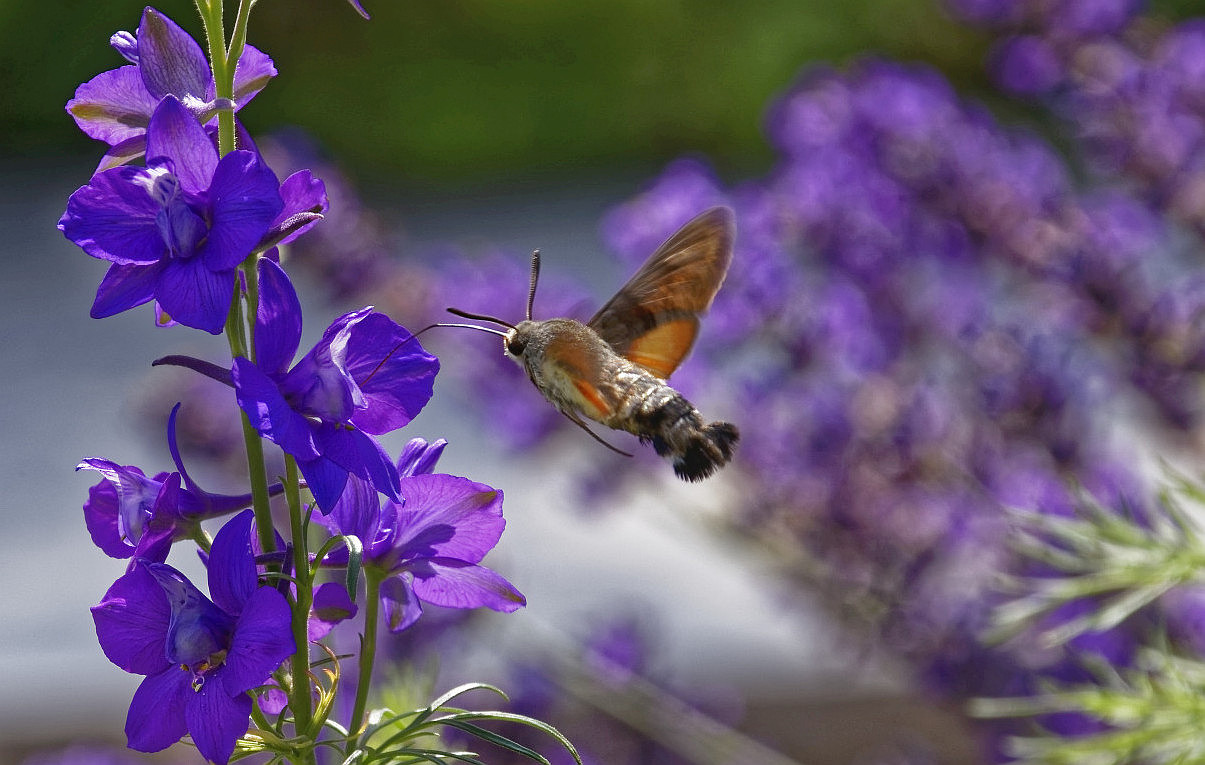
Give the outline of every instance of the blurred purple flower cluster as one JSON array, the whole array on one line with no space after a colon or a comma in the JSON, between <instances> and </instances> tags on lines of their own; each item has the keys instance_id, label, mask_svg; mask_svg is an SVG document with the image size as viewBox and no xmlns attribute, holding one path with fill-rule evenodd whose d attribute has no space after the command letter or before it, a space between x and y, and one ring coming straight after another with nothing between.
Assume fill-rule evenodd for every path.
<instances>
[{"instance_id":1,"label":"blurred purple flower cluster","mask_svg":"<svg viewBox=\"0 0 1205 765\"><path fill-rule=\"evenodd\" d=\"M825 589L835 607L860 620L915 665L931 687L955 697L1033 692L1043 677L1088 679L1074 654L1089 652L1124 665L1135 647L1127 628L1076 638L1069 652L1044 650L1024 641L1006 648L984 648L978 639L998 598L996 576L1015 565L1001 508L1012 504L1067 515L1076 503L1068 481L1082 485L1110 507L1144 512L1137 439L1159 433L1191 437L1202 414L1199 390L1205 365L1202 282L1187 252L1200 241L1144 187L1106 179L1082 185L1078 169L1037 133L1003 125L980 105L960 98L940 74L922 67L866 59L846 71L810 70L768 110L767 133L780 159L765 177L728 187L700 160L673 162L645 193L614 210L603 223L604 239L633 268L680 224L708 205L727 204L736 211L739 233L732 269L682 376L694 395L712 385L713 407L739 407L744 438L738 457L743 502L728 509L735 528L807 558L808 584ZM446 283L461 297L474 278L483 285L476 299L462 298L473 309L513 314L525 283L517 260L505 275L449 269ZM1069 6L1060 18L1085 35L1115 32L1106 14L1079 13ZM509 396L510 406L548 410L537 397ZM1073 716L1048 721L1071 732L1086 724ZM482 363L482 379L495 374L492 360Z\"/></svg>"},{"instance_id":2,"label":"blurred purple flower cluster","mask_svg":"<svg viewBox=\"0 0 1205 765\"><path fill-rule=\"evenodd\" d=\"M1037 98L1063 121L1072 149L1095 186L1108 189L1085 207L1084 228L1098 241L1102 254L1095 263L1082 263L1080 279L1132 338L1130 379L1152 397L1165 416L1187 427L1201 417L1192 382L1184 376L1205 370L1199 309L1202 284L1200 275L1160 281L1149 272L1160 265L1148 262L1151 233L1192 238L1191 247L1205 231L1205 19L1194 19L1172 26L1139 15L1143 4L1137 0L1095 0L1047 2L1036 0L949 0L954 14L1000 34L988 62L1001 89L1018 96Z\"/></svg>"},{"instance_id":3,"label":"blurred purple flower cluster","mask_svg":"<svg viewBox=\"0 0 1205 765\"><path fill-rule=\"evenodd\" d=\"M1135 0L947 0L955 15L1000 34L990 59L993 76L1002 89L1020 97L1044 97L1071 126L1096 171L1107 178L1122 177L1149 202L1174 219L1201 231L1205 224L1205 61L1205 20L1193 19L1173 26L1140 14L1145 3Z\"/></svg>"},{"instance_id":4,"label":"blurred purple flower cluster","mask_svg":"<svg viewBox=\"0 0 1205 765\"><path fill-rule=\"evenodd\" d=\"M736 524L755 536L786 540L823 566L822 585L841 605L873 619L875 629L941 687L957 694L998 692L1012 673L997 675L975 640L989 613L992 580L1009 562L1001 504L1017 504L1066 513L1073 503L1062 481L1072 476L1115 503L1139 503L1134 477L1111 457L1100 418L1125 390L1118 373L1136 342L1077 277L1077 266L1099 264L1109 253L1083 223L1094 203L1074 190L1060 156L1035 136L1002 127L980 108L959 99L939 75L924 69L868 60L845 72L811 71L772 107L766 128L782 160L764 179L725 189L702 162L673 163L646 193L612 212L603 233L623 258L640 258L698 205L731 204L740 223L734 266L707 322L695 358L734 395L745 415L740 461L746 471L745 502L730 511ZM1161 228L1147 215L1139 249L1149 258L1162 258Z\"/></svg>"}]
</instances>

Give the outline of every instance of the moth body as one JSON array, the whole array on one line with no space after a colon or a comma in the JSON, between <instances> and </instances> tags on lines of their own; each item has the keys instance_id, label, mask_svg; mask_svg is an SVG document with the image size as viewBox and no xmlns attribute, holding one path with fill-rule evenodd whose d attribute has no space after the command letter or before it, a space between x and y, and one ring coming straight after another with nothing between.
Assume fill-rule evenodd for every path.
<instances>
[{"instance_id":1,"label":"moth body","mask_svg":"<svg viewBox=\"0 0 1205 765\"><path fill-rule=\"evenodd\" d=\"M686 398L660 378L615 352L592 328L572 319L559 318L542 321L523 321L508 333L503 343L507 354L521 364L540 393L571 420L584 416L606 426L636 435L643 442L651 442L658 454L672 460L676 475L692 482L706 478L731 459L738 436L736 426L723 422L707 423L700 413Z\"/></svg>"},{"instance_id":2,"label":"moth body","mask_svg":"<svg viewBox=\"0 0 1205 765\"><path fill-rule=\"evenodd\" d=\"M690 352L698 334L700 317L710 306L727 273L735 234L733 215L730 209L718 207L700 213L662 244L606 304L586 324L569 318L531 319L539 269L539 251L533 253L526 319L515 325L496 317L448 308L455 316L498 324L510 331L461 324L446 324L482 330L503 336L505 353L520 363L539 392L568 418L610 449L628 455L597 436L584 422L583 417L633 434L672 461L677 476L694 482L709 476L732 459L739 436L736 426L726 422L707 423L697 409L666 381Z\"/></svg>"}]
</instances>

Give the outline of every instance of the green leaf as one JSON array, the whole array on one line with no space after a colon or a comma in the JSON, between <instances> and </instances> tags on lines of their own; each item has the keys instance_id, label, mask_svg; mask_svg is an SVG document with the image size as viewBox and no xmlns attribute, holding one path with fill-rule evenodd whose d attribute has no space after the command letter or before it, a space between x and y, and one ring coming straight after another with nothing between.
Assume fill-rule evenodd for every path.
<instances>
[{"instance_id":1,"label":"green leaf","mask_svg":"<svg viewBox=\"0 0 1205 765\"><path fill-rule=\"evenodd\" d=\"M470 722L446 718L442 718L438 721L444 725L461 730L494 745L508 750L527 758L546 765L551 765L550 761L536 751L502 735L495 733Z\"/></svg>"},{"instance_id":2,"label":"green leaf","mask_svg":"<svg viewBox=\"0 0 1205 765\"><path fill-rule=\"evenodd\" d=\"M536 729L555 740L581 765L580 756L573 744L558 729L547 723L525 715L496 711L466 712L450 716L438 718L435 722L442 724L450 724L450 720L459 723L475 720L487 720L501 722L509 722L522 725Z\"/></svg>"},{"instance_id":3,"label":"green leaf","mask_svg":"<svg viewBox=\"0 0 1205 765\"><path fill-rule=\"evenodd\" d=\"M357 596L359 575L362 569L363 547L361 540L353 535L344 535L344 542L348 552L348 561L346 571L346 585L347 591L353 603Z\"/></svg>"}]
</instances>

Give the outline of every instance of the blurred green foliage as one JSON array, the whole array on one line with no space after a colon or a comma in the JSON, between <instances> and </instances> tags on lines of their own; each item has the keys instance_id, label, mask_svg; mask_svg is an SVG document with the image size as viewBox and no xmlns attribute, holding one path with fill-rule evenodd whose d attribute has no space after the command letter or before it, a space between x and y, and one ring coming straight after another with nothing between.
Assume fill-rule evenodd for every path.
<instances>
[{"instance_id":1,"label":"blurred green foliage","mask_svg":"<svg viewBox=\"0 0 1205 765\"><path fill-rule=\"evenodd\" d=\"M748 3L719 0L435 0L424 1L365 0L373 19L365 22L342 0L260 0L252 17L251 42L271 54L283 74L242 115L254 132L297 123L311 131L357 174L403 176L418 183L452 183L519 173L542 174L659 161L685 151L705 152L736 166L756 164L766 153L760 134L760 116L767 101L811 61L841 61L868 51L932 62L946 71L978 78L983 40L949 21L932 0L760 0ZM38 155L89 149L61 108L79 82L122 62L106 43L116 29L135 29L143 3L126 0L62 0L48 4L0 0L0 118L9 152ZM163 0L157 7L198 35L195 7L183 0Z\"/></svg>"},{"instance_id":2,"label":"blurred green foliage","mask_svg":"<svg viewBox=\"0 0 1205 765\"><path fill-rule=\"evenodd\" d=\"M866 52L933 63L964 89L981 90L987 38L948 20L936 0L575 0L365 0L373 19L365 22L343 0L260 0L252 17L251 42L272 55L282 75L242 115L254 133L296 123L307 128L359 177L438 185L659 163L682 152L703 152L717 159L722 169L746 171L760 166L768 156L759 125L766 103L810 63L842 63ZM123 62L106 44L112 31L136 28L143 3L126 0L60 0L51 4L0 0L0 111L6 154L37 157L91 149L61 109L79 82ZM158 7L197 35L200 27L191 1L163 0ZM1164 0L1162 7L1183 16L1197 0Z\"/></svg>"}]
</instances>

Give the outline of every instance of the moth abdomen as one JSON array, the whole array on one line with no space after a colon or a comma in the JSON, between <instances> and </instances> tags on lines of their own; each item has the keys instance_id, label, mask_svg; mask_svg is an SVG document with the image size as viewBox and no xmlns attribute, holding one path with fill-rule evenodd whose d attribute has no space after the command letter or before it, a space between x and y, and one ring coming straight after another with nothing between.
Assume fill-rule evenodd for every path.
<instances>
[{"instance_id":1,"label":"moth abdomen","mask_svg":"<svg viewBox=\"0 0 1205 765\"><path fill-rule=\"evenodd\" d=\"M737 428L732 423L722 422L706 423L700 412L683 396L671 387L650 377L644 377L646 390L636 398L638 402L627 415L625 422L612 424L636 434L643 442L651 442L658 455L671 459L676 476L694 482L708 477L732 459L739 436Z\"/></svg>"},{"instance_id":2,"label":"moth abdomen","mask_svg":"<svg viewBox=\"0 0 1205 765\"><path fill-rule=\"evenodd\" d=\"M656 452L671 459L675 473L680 478L693 482L705 479L731 460L740 433L734 424L726 422L714 422L702 427L691 424L666 437L658 436L651 439Z\"/></svg>"}]
</instances>

